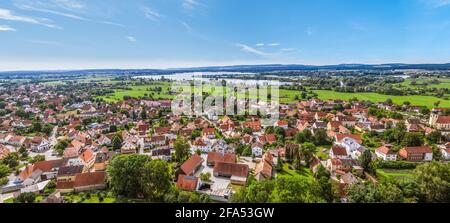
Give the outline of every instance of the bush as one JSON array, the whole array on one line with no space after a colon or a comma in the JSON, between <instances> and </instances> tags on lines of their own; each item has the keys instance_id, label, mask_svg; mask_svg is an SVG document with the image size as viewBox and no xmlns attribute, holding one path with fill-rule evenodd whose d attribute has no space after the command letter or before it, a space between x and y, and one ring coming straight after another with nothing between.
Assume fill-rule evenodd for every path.
<instances>
[{"instance_id":1,"label":"bush","mask_svg":"<svg viewBox=\"0 0 450 223\"><path fill-rule=\"evenodd\" d=\"M410 162L404 161L378 161L376 164L376 168L389 169L415 169L417 165L417 163Z\"/></svg>"}]
</instances>

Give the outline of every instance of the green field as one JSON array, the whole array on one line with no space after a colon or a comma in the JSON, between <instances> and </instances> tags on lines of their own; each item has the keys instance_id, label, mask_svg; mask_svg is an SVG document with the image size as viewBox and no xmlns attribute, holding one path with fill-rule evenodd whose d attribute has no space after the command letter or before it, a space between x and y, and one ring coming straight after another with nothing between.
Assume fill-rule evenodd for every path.
<instances>
[{"instance_id":1,"label":"green field","mask_svg":"<svg viewBox=\"0 0 450 223\"><path fill-rule=\"evenodd\" d=\"M411 88L423 86L420 84L427 83L426 87L431 88L450 88L450 78L418 78L416 79L408 78L400 85L409 87L413 87ZM440 83L438 84L431 84L430 81L435 80L437 79ZM412 85L411 84L411 83L414 79L416 82L416 86Z\"/></svg>"},{"instance_id":2,"label":"green field","mask_svg":"<svg viewBox=\"0 0 450 223\"><path fill-rule=\"evenodd\" d=\"M440 107L450 107L450 100L446 100L430 96L411 95L409 96L396 96L384 95L376 93L349 93L337 92L326 90L316 90L315 92L317 93L319 98L323 100L334 99L349 100L355 97L359 100L368 100L374 102L383 102L390 98L394 103L399 104L403 104L403 102L408 101L413 105L426 106L430 108L434 107L434 102L441 100Z\"/></svg>"},{"instance_id":3,"label":"green field","mask_svg":"<svg viewBox=\"0 0 450 223\"><path fill-rule=\"evenodd\" d=\"M377 169L376 174L377 172L377 177L381 180L391 180L389 179L400 181L404 181L411 180L413 177L413 169L405 169L401 170L393 169Z\"/></svg>"},{"instance_id":4,"label":"green field","mask_svg":"<svg viewBox=\"0 0 450 223\"><path fill-rule=\"evenodd\" d=\"M143 97L147 94L149 97L151 94L154 99L170 99L174 98L175 94L170 94L169 90L172 83L166 82L156 82L152 84L137 86L130 86L131 90L116 90L113 94L105 96L99 97L108 102L114 102L122 100L124 96L128 96L136 98ZM279 98L280 98L280 102L285 103L289 103L294 102L295 95L300 95L300 92L291 90L280 89L280 93ZM203 91L214 94L214 90L213 92L212 87L213 86L205 85L203 87ZM155 87L159 87L163 88L161 92L152 91L147 89L157 88Z\"/></svg>"}]
</instances>

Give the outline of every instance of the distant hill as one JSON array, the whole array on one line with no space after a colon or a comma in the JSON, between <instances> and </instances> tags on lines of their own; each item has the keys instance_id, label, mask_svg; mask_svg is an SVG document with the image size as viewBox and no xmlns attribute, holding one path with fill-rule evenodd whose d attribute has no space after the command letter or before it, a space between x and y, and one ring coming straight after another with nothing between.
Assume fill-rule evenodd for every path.
<instances>
[{"instance_id":1,"label":"distant hill","mask_svg":"<svg viewBox=\"0 0 450 223\"><path fill-rule=\"evenodd\" d=\"M383 70L406 69L444 70L450 70L450 63L442 64L410 64L392 63L390 64L350 64L328 65L318 66L312 65L290 64L285 65L281 64L249 65L221 66L202 67L184 68L162 69L102 69L80 70L65 70L43 71L12 71L0 72L0 76L11 75L43 75L47 74L49 75L53 74L76 75L83 74L87 75L92 74L96 74L100 75L103 74L130 75L141 74L167 74L177 72L212 72L216 71L237 72L263 72L276 71L303 70L307 71L320 70Z\"/></svg>"}]
</instances>

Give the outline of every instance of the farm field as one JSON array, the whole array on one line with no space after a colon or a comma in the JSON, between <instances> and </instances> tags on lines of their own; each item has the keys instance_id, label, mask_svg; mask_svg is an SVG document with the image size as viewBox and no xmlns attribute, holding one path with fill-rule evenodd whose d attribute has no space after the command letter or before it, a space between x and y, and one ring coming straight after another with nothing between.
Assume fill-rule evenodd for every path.
<instances>
[{"instance_id":1,"label":"farm field","mask_svg":"<svg viewBox=\"0 0 450 223\"><path fill-rule=\"evenodd\" d=\"M405 169L401 170L393 169L378 169L377 172L377 177L380 179L388 180L391 179L399 181L411 180L413 176L413 169Z\"/></svg>"},{"instance_id":2,"label":"farm field","mask_svg":"<svg viewBox=\"0 0 450 223\"><path fill-rule=\"evenodd\" d=\"M440 79L434 78L420 78L416 79L408 78L401 84L402 86L413 87L418 87L421 85L419 84L428 83L433 80L437 80L436 79L440 81L440 83L436 84L427 84L426 87L431 88L450 88L450 78L438 78ZM412 80L415 80L417 85L420 85L418 86L411 85Z\"/></svg>"},{"instance_id":3,"label":"farm field","mask_svg":"<svg viewBox=\"0 0 450 223\"><path fill-rule=\"evenodd\" d=\"M117 90L112 94L99 97L108 102L114 102L122 100L124 96L136 97L136 98L140 97L144 97L146 95L151 96L155 99L171 99L175 97L175 95L170 93L169 91L171 83L165 82L155 82L155 84L151 84L138 86L130 86L131 90ZM294 99L296 95L300 95L299 91L280 89L280 93L279 97L281 103L290 103L295 101ZM203 88L204 92L213 93L212 86L205 85ZM149 89L159 88L161 86L161 92L158 92L150 90Z\"/></svg>"},{"instance_id":4,"label":"farm field","mask_svg":"<svg viewBox=\"0 0 450 223\"><path fill-rule=\"evenodd\" d=\"M325 100L330 99L334 99L349 100L355 97L360 100L368 100L374 102L383 102L390 98L394 103L399 104L403 104L403 102L408 101L413 105L426 106L431 109L436 101L440 101L440 107L450 107L450 100L446 100L430 96L410 95L412 96L398 96L384 95L376 93L350 93L336 92L328 90L315 90L315 91L320 99Z\"/></svg>"}]
</instances>

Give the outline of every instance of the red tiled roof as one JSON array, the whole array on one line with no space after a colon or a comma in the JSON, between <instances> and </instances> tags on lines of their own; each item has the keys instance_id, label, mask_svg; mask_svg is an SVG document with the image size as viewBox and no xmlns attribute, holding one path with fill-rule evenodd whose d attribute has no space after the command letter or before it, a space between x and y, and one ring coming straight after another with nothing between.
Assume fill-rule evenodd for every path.
<instances>
[{"instance_id":1,"label":"red tiled roof","mask_svg":"<svg viewBox=\"0 0 450 223\"><path fill-rule=\"evenodd\" d=\"M180 167L183 172L188 175L193 174L194 170L200 165L202 164L202 159L199 155L195 154L194 154L186 161Z\"/></svg>"},{"instance_id":2,"label":"red tiled roof","mask_svg":"<svg viewBox=\"0 0 450 223\"><path fill-rule=\"evenodd\" d=\"M333 146L332 149L333 155L335 155L346 156L347 154L346 149L342 147L338 146Z\"/></svg>"},{"instance_id":3,"label":"red tiled roof","mask_svg":"<svg viewBox=\"0 0 450 223\"><path fill-rule=\"evenodd\" d=\"M407 154L416 153L432 153L432 149L430 147L426 146L421 146L419 147L405 147L400 150L404 151L400 153L402 153L406 152Z\"/></svg>"},{"instance_id":4,"label":"red tiled roof","mask_svg":"<svg viewBox=\"0 0 450 223\"><path fill-rule=\"evenodd\" d=\"M436 123L443 124L450 124L450 116L439 116L437 120L436 119Z\"/></svg>"},{"instance_id":5,"label":"red tiled roof","mask_svg":"<svg viewBox=\"0 0 450 223\"><path fill-rule=\"evenodd\" d=\"M105 183L106 179L106 172L89 172L87 173L82 173L76 174L74 183L74 187L80 187L96 185L100 185Z\"/></svg>"},{"instance_id":6,"label":"red tiled roof","mask_svg":"<svg viewBox=\"0 0 450 223\"><path fill-rule=\"evenodd\" d=\"M340 142L341 141L345 138L347 137L353 139L360 144L362 143L362 139L360 135L356 134L336 134L335 139L336 137L336 141Z\"/></svg>"},{"instance_id":7,"label":"red tiled roof","mask_svg":"<svg viewBox=\"0 0 450 223\"><path fill-rule=\"evenodd\" d=\"M179 174L176 186L179 189L192 192L195 191L198 183L198 178L196 177L183 175Z\"/></svg>"},{"instance_id":8,"label":"red tiled roof","mask_svg":"<svg viewBox=\"0 0 450 223\"><path fill-rule=\"evenodd\" d=\"M218 152L209 152L207 157L207 161L208 163L215 162L213 163L220 162L231 163L235 163L236 161L236 155L233 153L223 153L225 154Z\"/></svg>"},{"instance_id":9,"label":"red tiled roof","mask_svg":"<svg viewBox=\"0 0 450 223\"><path fill-rule=\"evenodd\" d=\"M385 146L382 146L376 150L381 153L386 155L391 154L395 154L391 149Z\"/></svg>"},{"instance_id":10,"label":"red tiled roof","mask_svg":"<svg viewBox=\"0 0 450 223\"><path fill-rule=\"evenodd\" d=\"M225 175L229 175L237 177L246 177L248 176L249 168L248 166L244 164L228 163L221 162L217 162L214 167L214 168L213 172L216 173L224 174Z\"/></svg>"}]
</instances>

